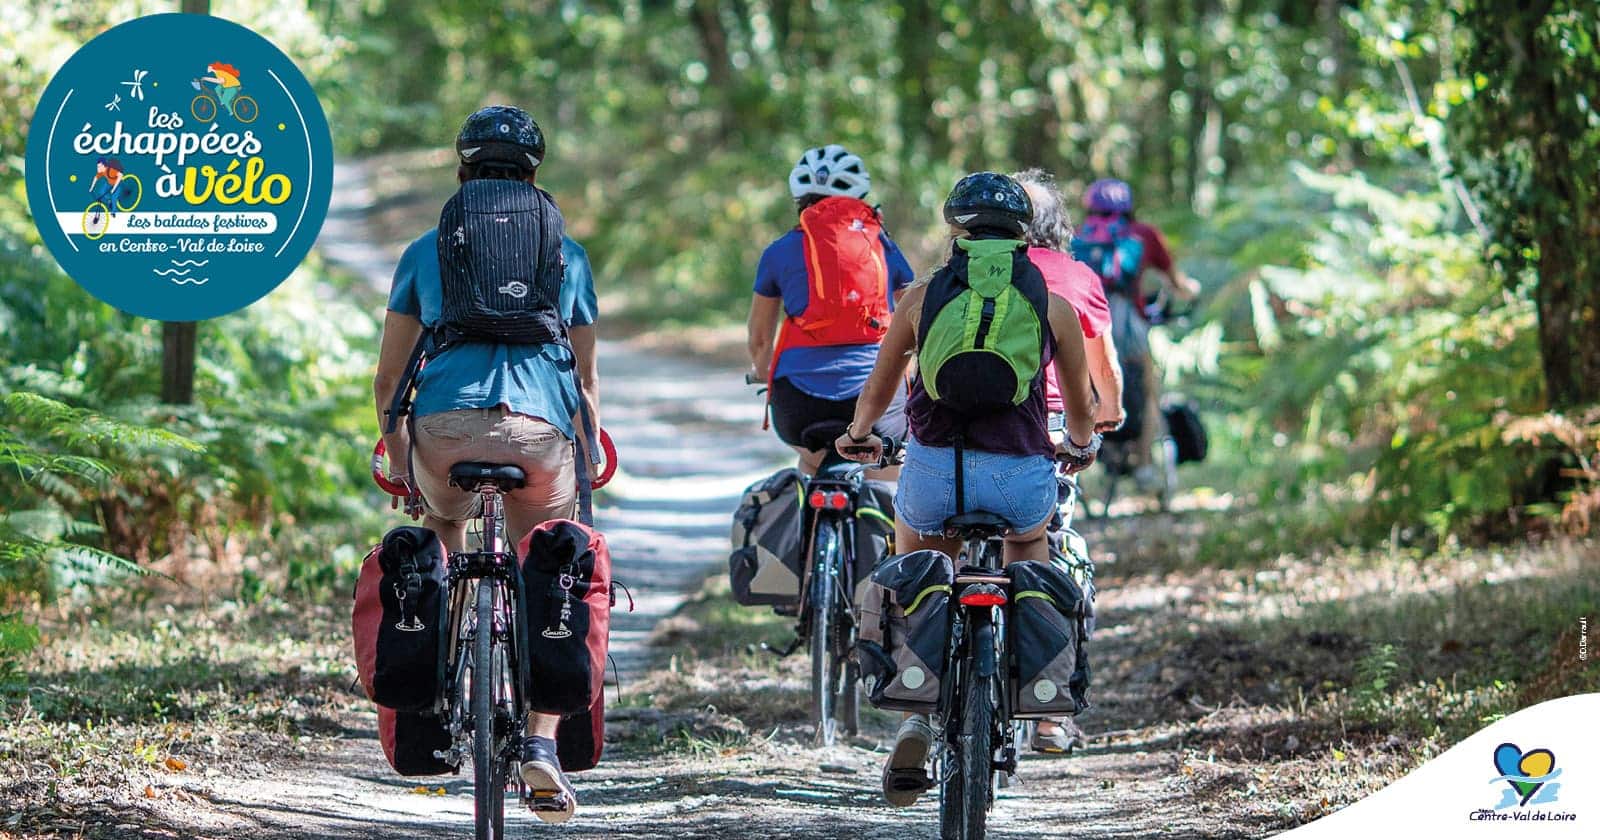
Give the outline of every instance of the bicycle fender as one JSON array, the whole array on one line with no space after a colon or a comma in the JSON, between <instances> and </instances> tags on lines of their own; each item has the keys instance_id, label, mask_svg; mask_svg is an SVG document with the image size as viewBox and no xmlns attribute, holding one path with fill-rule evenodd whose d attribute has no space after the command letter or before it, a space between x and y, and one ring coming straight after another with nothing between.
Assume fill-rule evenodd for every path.
<instances>
[{"instance_id":1,"label":"bicycle fender","mask_svg":"<svg viewBox=\"0 0 1600 840\"><path fill-rule=\"evenodd\" d=\"M992 621L985 618L975 623L972 638L973 653L977 675L982 678L990 678L995 676L998 670L998 661L995 644L995 629Z\"/></svg>"}]
</instances>

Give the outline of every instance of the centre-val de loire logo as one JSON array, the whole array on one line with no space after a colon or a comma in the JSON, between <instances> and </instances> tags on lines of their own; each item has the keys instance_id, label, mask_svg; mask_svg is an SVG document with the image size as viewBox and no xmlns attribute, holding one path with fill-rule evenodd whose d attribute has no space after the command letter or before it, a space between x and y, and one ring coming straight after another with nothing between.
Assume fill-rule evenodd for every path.
<instances>
[{"instance_id":1,"label":"centre-val de loire logo","mask_svg":"<svg viewBox=\"0 0 1600 840\"><path fill-rule=\"evenodd\" d=\"M1500 798L1493 808L1481 808L1470 813L1469 819L1473 821L1557 822L1569 822L1577 819L1574 813L1540 809L1534 807L1556 803L1561 785L1555 781L1563 772L1556 764L1555 752L1547 748L1535 748L1524 751L1515 744L1507 742L1496 747L1493 752L1493 765L1498 774L1488 781L1498 791Z\"/></svg>"},{"instance_id":2,"label":"centre-val de loire logo","mask_svg":"<svg viewBox=\"0 0 1600 840\"><path fill-rule=\"evenodd\" d=\"M137 19L106 30L72 56L47 86L30 128L27 158L28 201L43 240L64 270L90 293L126 312L164 320L196 320L233 312L269 293L298 266L319 232L331 195L332 149L326 119L309 84L287 56L251 30L218 17L166 13Z\"/></svg>"}]
</instances>

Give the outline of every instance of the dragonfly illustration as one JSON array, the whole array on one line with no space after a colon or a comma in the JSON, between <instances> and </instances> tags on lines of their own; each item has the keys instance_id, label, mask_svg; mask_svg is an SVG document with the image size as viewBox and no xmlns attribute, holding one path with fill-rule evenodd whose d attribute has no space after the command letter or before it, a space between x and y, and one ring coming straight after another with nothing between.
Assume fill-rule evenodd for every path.
<instances>
[{"instance_id":1,"label":"dragonfly illustration","mask_svg":"<svg viewBox=\"0 0 1600 840\"><path fill-rule=\"evenodd\" d=\"M120 111L120 94L116 94L110 102L106 103L105 109L109 111Z\"/></svg>"},{"instance_id":2,"label":"dragonfly illustration","mask_svg":"<svg viewBox=\"0 0 1600 840\"><path fill-rule=\"evenodd\" d=\"M131 87L130 99L143 100L142 81L149 71L142 69L135 69L133 73L133 81L121 82L121 85Z\"/></svg>"}]
</instances>

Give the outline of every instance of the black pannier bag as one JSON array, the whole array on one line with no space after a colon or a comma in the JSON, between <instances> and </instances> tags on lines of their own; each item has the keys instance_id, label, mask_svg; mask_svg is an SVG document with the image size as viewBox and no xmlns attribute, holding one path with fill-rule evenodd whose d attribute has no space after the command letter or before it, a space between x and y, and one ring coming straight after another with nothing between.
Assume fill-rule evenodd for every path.
<instances>
[{"instance_id":1,"label":"black pannier bag","mask_svg":"<svg viewBox=\"0 0 1600 840\"><path fill-rule=\"evenodd\" d=\"M802 503L803 479L795 468L786 468L748 486L733 518L731 534L732 551L729 558L730 583L735 600L742 605L792 606L799 602L803 560L802 556L804 508Z\"/></svg>"},{"instance_id":2,"label":"black pannier bag","mask_svg":"<svg viewBox=\"0 0 1600 840\"><path fill-rule=\"evenodd\" d=\"M887 557L874 570L861 607L855 654L871 704L882 709L916 712L933 712L939 699L949 630L949 602L954 574L952 560L942 552L926 550Z\"/></svg>"},{"instance_id":3,"label":"black pannier bag","mask_svg":"<svg viewBox=\"0 0 1600 840\"><path fill-rule=\"evenodd\" d=\"M866 595L872 571L882 559L894 553L894 513L893 501L896 487L893 483L876 480L865 480L858 499L854 520L854 569L855 591L853 595L853 603L859 609Z\"/></svg>"},{"instance_id":4,"label":"black pannier bag","mask_svg":"<svg viewBox=\"0 0 1600 840\"><path fill-rule=\"evenodd\" d=\"M380 742L391 767L401 776L423 776L455 773L458 769L436 756L436 751L448 750L452 744L450 734L439 718L427 713L411 712L398 712L379 705L378 718Z\"/></svg>"},{"instance_id":5,"label":"black pannier bag","mask_svg":"<svg viewBox=\"0 0 1600 840\"><path fill-rule=\"evenodd\" d=\"M566 715L585 715L602 694L609 643L610 614L613 601L610 555L604 535L576 521L559 519L543 522L528 533L519 544L525 640L525 692L530 706L535 712Z\"/></svg>"},{"instance_id":6,"label":"black pannier bag","mask_svg":"<svg viewBox=\"0 0 1600 840\"><path fill-rule=\"evenodd\" d=\"M522 181L499 179L477 179L465 182L442 209L437 230L437 247L443 294L440 327L446 344L457 340L513 344L536 344L554 342L564 335L558 300L564 272L561 246L565 223L553 199L545 191Z\"/></svg>"},{"instance_id":7,"label":"black pannier bag","mask_svg":"<svg viewBox=\"0 0 1600 840\"><path fill-rule=\"evenodd\" d=\"M370 700L393 710L418 712L432 710L444 680L442 642L447 621L446 574L446 551L433 530L406 525L392 529L366 559L358 577L351 623L359 677Z\"/></svg>"},{"instance_id":8,"label":"black pannier bag","mask_svg":"<svg viewBox=\"0 0 1600 840\"><path fill-rule=\"evenodd\" d=\"M1017 717L1074 714L1088 708L1087 692L1089 681L1087 654L1083 643L1088 606L1081 588L1067 573L1050 563L1027 561L1010 564L1005 570L1011 582L1007 632L1011 674L1012 708Z\"/></svg>"},{"instance_id":9,"label":"black pannier bag","mask_svg":"<svg viewBox=\"0 0 1600 840\"><path fill-rule=\"evenodd\" d=\"M1178 464L1204 461L1208 452L1208 436L1194 403L1186 400L1173 400L1162 408L1171 436L1176 444Z\"/></svg>"}]
</instances>

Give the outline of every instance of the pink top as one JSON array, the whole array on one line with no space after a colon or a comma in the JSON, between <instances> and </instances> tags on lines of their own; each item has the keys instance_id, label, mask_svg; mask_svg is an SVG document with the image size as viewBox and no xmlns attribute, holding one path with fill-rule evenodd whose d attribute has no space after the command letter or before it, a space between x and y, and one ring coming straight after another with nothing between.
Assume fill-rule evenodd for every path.
<instances>
[{"instance_id":1,"label":"pink top","mask_svg":"<svg viewBox=\"0 0 1600 840\"><path fill-rule=\"evenodd\" d=\"M1071 304L1077 313L1086 339L1092 339L1110 332L1110 314L1101 279L1090 267L1060 252L1033 246L1028 252L1028 257L1041 272L1049 292ZM1051 412L1063 412L1063 404L1053 365L1046 370L1047 410Z\"/></svg>"}]
</instances>

